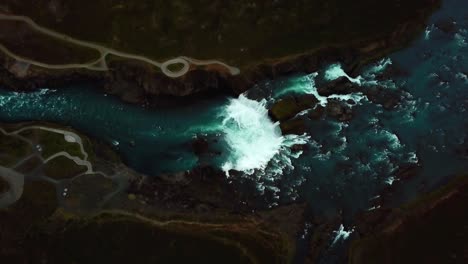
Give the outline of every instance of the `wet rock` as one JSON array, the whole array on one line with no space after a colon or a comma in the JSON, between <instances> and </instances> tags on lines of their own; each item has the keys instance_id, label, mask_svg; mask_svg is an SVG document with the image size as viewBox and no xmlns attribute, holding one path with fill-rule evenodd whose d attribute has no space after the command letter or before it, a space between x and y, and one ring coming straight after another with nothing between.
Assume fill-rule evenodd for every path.
<instances>
[{"instance_id":1,"label":"wet rock","mask_svg":"<svg viewBox=\"0 0 468 264\"><path fill-rule=\"evenodd\" d=\"M445 19L441 19L435 23L435 26L443 32L447 34L454 34L457 30L456 24L454 20L449 18L443 18Z\"/></svg>"},{"instance_id":2,"label":"wet rock","mask_svg":"<svg viewBox=\"0 0 468 264\"><path fill-rule=\"evenodd\" d=\"M343 103L342 102L333 100L334 101L329 101L329 102L326 107L326 112L328 116L338 119L340 121L348 121L352 119L353 115L352 109L348 106Z\"/></svg>"},{"instance_id":3,"label":"wet rock","mask_svg":"<svg viewBox=\"0 0 468 264\"><path fill-rule=\"evenodd\" d=\"M318 263L322 263L324 255L328 253L330 249L331 244L334 238L334 231L337 230L342 222L342 218L341 215L337 215L327 218L313 217L309 224L310 225L309 232L311 233L309 238L307 251L306 254L305 263L309 264Z\"/></svg>"},{"instance_id":4,"label":"wet rock","mask_svg":"<svg viewBox=\"0 0 468 264\"><path fill-rule=\"evenodd\" d=\"M401 99L400 100L401 95L397 91L389 90L383 87L379 86L371 86L373 87L369 87L363 91L369 100L376 104L379 104L383 106L386 110L390 110L393 109L400 103Z\"/></svg>"},{"instance_id":5,"label":"wet rock","mask_svg":"<svg viewBox=\"0 0 468 264\"><path fill-rule=\"evenodd\" d=\"M282 75L289 74L293 73L297 71L297 65L296 65L291 61L283 61L285 62L281 62L273 66L273 71L275 75Z\"/></svg>"},{"instance_id":6,"label":"wet rock","mask_svg":"<svg viewBox=\"0 0 468 264\"><path fill-rule=\"evenodd\" d=\"M347 77L341 77L337 79L318 88L317 90L319 94L323 96L327 96L327 97L334 94L338 94L340 95L344 94L348 94L356 92L360 90L359 86L349 81Z\"/></svg>"},{"instance_id":7,"label":"wet rock","mask_svg":"<svg viewBox=\"0 0 468 264\"><path fill-rule=\"evenodd\" d=\"M302 111L308 109L313 108L317 102L317 100L314 96L310 95L305 95L298 97L289 97L281 100L277 102L270 108L269 113L272 118L277 121L284 121L294 117L296 115Z\"/></svg>"},{"instance_id":8,"label":"wet rock","mask_svg":"<svg viewBox=\"0 0 468 264\"><path fill-rule=\"evenodd\" d=\"M392 62L392 64L386 66L386 67L383 72L379 73L376 77L376 80L380 81L385 80L389 80L397 78L401 78L409 76L409 72L406 72L408 71L402 69L402 67L398 66L397 62Z\"/></svg>"},{"instance_id":9,"label":"wet rock","mask_svg":"<svg viewBox=\"0 0 468 264\"><path fill-rule=\"evenodd\" d=\"M394 172L394 174L396 178L404 181L412 178L418 175L421 171L422 170L422 166L420 164L414 163L409 163L401 165L400 165L398 169Z\"/></svg>"},{"instance_id":10,"label":"wet rock","mask_svg":"<svg viewBox=\"0 0 468 264\"><path fill-rule=\"evenodd\" d=\"M209 144L207 140L205 138L197 137L197 138L193 140L192 144L193 152L198 156L199 156L208 152L209 150Z\"/></svg>"},{"instance_id":11,"label":"wet rock","mask_svg":"<svg viewBox=\"0 0 468 264\"><path fill-rule=\"evenodd\" d=\"M223 171L209 166L199 166L189 172L172 173L163 175L156 177L143 177L139 179L135 179L131 181L127 192L141 197L150 205L155 208L169 209L177 211L184 211L193 212L198 205L203 204L209 204L211 208L227 210L233 210L239 207L239 202L242 199L237 196L234 186L228 184L227 179Z\"/></svg>"},{"instance_id":12,"label":"wet rock","mask_svg":"<svg viewBox=\"0 0 468 264\"><path fill-rule=\"evenodd\" d=\"M468 237L468 231L460 227L465 225L468 220L468 213L466 209L468 183L466 175L454 179L447 184L430 193L426 193L398 208L380 209L360 214L356 223L356 233L360 235L352 244L349 251L349 263L397 263L403 257L411 262L432 263L447 263L447 256L455 254L462 257L466 247L460 246ZM455 263L465 263L461 257L459 261L451 261Z\"/></svg>"},{"instance_id":13,"label":"wet rock","mask_svg":"<svg viewBox=\"0 0 468 264\"><path fill-rule=\"evenodd\" d=\"M295 144L297 145L293 145L291 148L292 153L293 152L306 151L309 149L307 144Z\"/></svg>"},{"instance_id":14,"label":"wet rock","mask_svg":"<svg viewBox=\"0 0 468 264\"><path fill-rule=\"evenodd\" d=\"M466 159L468 159L468 141L464 140L466 141L458 147L457 147L455 151L457 155L458 155Z\"/></svg>"},{"instance_id":15,"label":"wet rock","mask_svg":"<svg viewBox=\"0 0 468 264\"><path fill-rule=\"evenodd\" d=\"M317 120L321 118L323 115L325 108L320 105L317 105L317 106L309 111L308 116L309 118L313 120Z\"/></svg>"},{"instance_id":16,"label":"wet rock","mask_svg":"<svg viewBox=\"0 0 468 264\"><path fill-rule=\"evenodd\" d=\"M306 118L302 116L300 117L288 120L279 124L283 134L292 134L301 135L305 133L306 133L307 129L306 128Z\"/></svg>"}]
</instances>

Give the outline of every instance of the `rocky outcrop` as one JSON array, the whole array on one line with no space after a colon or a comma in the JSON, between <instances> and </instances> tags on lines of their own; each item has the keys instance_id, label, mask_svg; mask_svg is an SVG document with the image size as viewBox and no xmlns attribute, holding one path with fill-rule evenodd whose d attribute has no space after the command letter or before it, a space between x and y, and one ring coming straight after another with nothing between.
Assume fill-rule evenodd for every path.
<instances>
[{"instance_id":1,"label":"rocky outcrop","mask_svg":"<svg viewBox=\"0 0 468 264\"><path fill-rule=\"evenodd\" d=\"M194 67L184 76L177 78L170 78L155 69L141 62L124 60L116 60L109 63L110 70L106 72L96 72L84 69L70 70L52 70L38 69L34 67L23 67L20 75L13 65L17 63L2 55L0 70L0 86L16 90L30 90L42 87L56 88L83 83L97 83L97 87L103 87L107 93L118 95L126 102L144 104L150 106L157 106L164 101L179 102L173 98L184 98L184 100L196 100L197 96L210 96L218 94L224 94L237 95L247 90L260 81L299 72L309 73L314 72L333 62L339 61L344 65L347 72L357 73L364 64L383 56L407 43L419 32L424 28L425 20L433 9L439 4L435 0L428 4L428 9L418 11L411 20L396 27L392 34L319 49L273 60L253 63L241 69L241 75L232 76L228 73L212 67Z\"/></svg>"},{"instance_id":2,"label":"rocky outcrop","mask_svg":"<svg viewBox=\"0 0 468 264\"><path fill-rule=\"evenodd\" d=\"M318 101L313 95L303 95L301 96L289 97L278 101L270 108L269 113L273 120L282 122L294 117L300 112L307 109L313 108Z\"/></svg>"},{"instance_id":3,"label":"rocky outcrop","mask_svg":"<svg viewBox=\"0 0 468 264\"><path fill-rule=\"evenodd\" d=\"M468 183L466 175L454 179L448 184L431 193L422 196L399 208L387 209L379 209L362 214L357 218L355 234L358 239L353 242L349 252L349 263L412 263L416 262L427 263L466 263L467 259L465 242L468 237L467 229L463 228L468 220L468 212L465 207L467 201Z\"/></svg>"}]
</instances>

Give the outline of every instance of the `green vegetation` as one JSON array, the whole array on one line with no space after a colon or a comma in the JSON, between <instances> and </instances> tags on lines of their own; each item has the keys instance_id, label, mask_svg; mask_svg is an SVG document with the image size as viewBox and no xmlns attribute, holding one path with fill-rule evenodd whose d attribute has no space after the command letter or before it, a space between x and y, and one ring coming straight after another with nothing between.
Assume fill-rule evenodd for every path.
<instances>
[{"instance_id":1,"label":"green vegetation","mask_svg":"<svg viewBox=\"0 0 468 264\"><path fill-rule=\"evenodd\" d=\"M4 180L1 176L0 174L0 195L1 195L6 192L10 189L10 187L9 183Z\"/></svg>"},{"instance_id":2,"label":"green vegetation","mask_svg":"<svg viewBox=\"0 0 468 264\"><path fill-rule=\"evenodd\" d=\"M43 182L32 182L24 186L23 195L19 201L7 209L0 209L0 261L3 263L24 263L25 251L21 244L27 236L29 231L35 226L43 223L47 218L51 216L57 207L56 194L55 188L52 184Z\"/></svg>"},{"instance_id":3,"label":"green vegetation","mask_svg":"<svg viewBox=\"0 0 468 264\"><path fill-rule=\"evenodd\" d=\"M112 180L101 175L95 174L87 174L79 176L73 179L68 186L68 192L67 196L62 199L66 207L78 211L95 211L104 200L105 200L106 196L116 191L118 187L116 183Z\"/></svg>"},{"instance_id":4,"label":"green vegetation","mask_svg":"<svg viewBox=\"0 0 468 264\"><path fill-rule=\"evenodd\" d=\"M63 156L61 156L51 160L45 164L44 172L46 176L56 180L60 180L64 179L71 178L85 172L87 167L83 166L80 166L68 158Z\"/></svg>"},{"instance_id":5,"label":"green vegetation","mask_svg":"<svg viewBox=\"0 0 468 264\"><path fill-rule=\"evenodd\" d=\"M181 70L184 66L182 63L177 63L173 64L168 65L167 69L173 72L177 72Z\"/></svg>"},{"instance_id":6,"label":"green vegetation","mask_svg":"<svg viewBox=\"0 0 468 264\"><path fill-rule=\"evenodd\" d=\"M125 52L145 55L160 61L182 55L203 59L218 59L235 66L244 67L267 60L302 53L326 46L345 44L388 35L398 26L411 20L421 24L421 17L433 9L433 1L425 0L402 1L398 0L377 1L371 0L344 1L340 0L256 1L244 0L234 1L212 0L176 0L172 1L154 0L133 1L111 0L77 1L52 1L46 0L28 1L4 0L2 6L13 13L30 17L41 25L86 41L97 42Z\"/></svg>"},{"instance_id":7,"label":"green vegetation","mask_svg":"<svg viewBox=\"0 0 468 264\"><path fill-rule=\"evenodd\" d=\"M120 211L103 212L94 216L77 216L57 207L55 188L52 184L41 182L34 182L26 185L22 198L10 208L0 210L0 259L9 263L25 263L33 262L39 258L49 263L182 263L195 261L209 263L286 263L290 261L291 247L284 236L261 224L241 218L234 217L232 221L217 223L185 221L181 219L172 221L162 222L158 220ZM74 192L72 186L70 192Z\"/></svg>"},{"instance_id":8,"label":"green vegetation","mask_svg":"<svg viewBox=\"0 0 468 264\"><path fill-rule=\"evenodd\" d=\"M65 139L63 134L37 129L29 129L19 133L23 136L31 140L37 144L42 148L42 156L46 159L51 156L59 152L65 151L66 152L73 156L79 157L83 159L85 157L81 151L79 144L67 142Z\"/></svg>"},{"instance_id":9,"label":"green vegetation","mask_svg":"<svg viewBox=\"0 0 468 264\"><path fill-rule=\"evenodd\" d=\"M15 165L17 161L31 153L31 148L29 144L19 139L15 138L11 136L7 136L0 132L0 166L5 166L7 167Z\"/></svg>"},{"instance_id":10,"label":"green vegetation","mask_svg":"<svg viewBox=\"0 0 468 264\"><path fill-rule=\"evenodd\" d=\"M36 31L26 24L26 23L14 21L1 21L0 26L0 43L13 53L22 57L51 64L87 63L98 59L100 55L98 51L91 49L77 46L45 35Z\"/></svg>"}]
</instances>

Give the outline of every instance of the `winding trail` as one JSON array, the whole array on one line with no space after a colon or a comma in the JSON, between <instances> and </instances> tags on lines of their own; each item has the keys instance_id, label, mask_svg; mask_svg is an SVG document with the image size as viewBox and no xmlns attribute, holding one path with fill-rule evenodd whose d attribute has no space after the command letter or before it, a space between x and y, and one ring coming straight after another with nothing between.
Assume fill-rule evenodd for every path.
<instances>
[{"instance_id":1,"label":"winding trail","mask_svg":"<svg viewBox=\"0 0 468 264\"><path fill-rule=\"evenodd\" d=\"M106 71L110 68L108 68L106 59L109 54L124 58L137 60L145 62L157 67L168 77L175 78L185 75L190 69L190 64L201 66L216 64L223 66L229 71L231 75L238 75L241 71L236 67L230 66L218 60L199 60L184 56L180 56L161 63L143 56L122 52L97 44L73 38L67 35L60 33L54 31L41 26L36 23L30 18L25 16L9 15L0 13L0 20L15 21L25 22L35 30L43 34L59 40L71 43L78 46L94 49L100 53L100 57L93 61L82 64L72 64L54 65L45 63L22 57L12 52L6 47L0 43L0 49L2 52L18 61L25 62L35 66L51 69L69 69L84 68L97 71ZM174 64L182 64L183 66L179 71L171 71L168 67Z\"/></svg>"},{"instance_id":2,"label":"winding trail","mask_svg":"<svg viewBox=\"0 0 468 264\"><path fill-rule=\"evenodd\" d=\"M99 175L112 180L116 175L108 175L99 171L95 171L92 164L88 159L89 155L84 148L81 137L75 133L65 130L40 126L27 126L12 132L8 132L0 127L0 133L19 139L29 144L32 149L32 154L19 160L15 165L10 168L2 166L0 166L0 178L4 179L10 186L9 190L0 195L0 208L6 207L14 203L20 199L23 192L23 188L25 179L36 174L39 168L40 169L49 162L59 157L65 157L71 160L76 164L80 166L84 166L88 169L83 173L76 175L71 179L85 175ZM41 155L41 152L36 149L34 142L20 135L21 132L35 129L42 130L63 135L65 140L70 144L78 144L83 155L83 158L72 155L65 151L61 151L52 155L46 159ZM28 174L23 174L14 170L19 167L19 166L34 157L37 157L42 163L38 167ZM45 180L54 183L59 182L45 176L41 176ZM110 197L106 197L108 200Z\"/></svg>"}]
</instances>

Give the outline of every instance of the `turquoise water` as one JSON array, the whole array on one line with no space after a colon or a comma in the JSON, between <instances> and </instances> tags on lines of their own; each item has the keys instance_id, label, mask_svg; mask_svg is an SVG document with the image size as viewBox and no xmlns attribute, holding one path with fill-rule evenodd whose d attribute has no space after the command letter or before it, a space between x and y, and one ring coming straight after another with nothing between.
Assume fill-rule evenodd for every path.
<instances>
[{"instance_id":1,"label":"turquoise water","mask_svg":"<svg viewBox=\"0 0 468 264\"><path fill-rule=\"evenodd\" d=\"M432 25L409 47L365 69L360 76L347 77L364 88L376 83L401 93L401 102L397 109L387 110L380 105L371 102L361 93L325 97L318 94L316 87L346 74L338 62L314 74L295 76L258 85L241 97L211 99L173 109L148 110L138 106L127 105L90 87L73 87L57 90L44 89L33 93L17 93L0 89L0 121L14 122L32 120L49 121L69 125L112 144L130 167L149 175L188 170L199 164L210 164L226 171L226 177L232 177L231 169L242 171L242 180L257 187L258 195L271 205L298 199L306 199L316 213L326 215L341 212L345 215L353 215L357 210L368 209L373 205L372 198L381 190L394 183L394 173L404 164L419 164L423 167L419 175L406 184L407 188L400 190L399 199L403 200L430 189L448 177L468 169L468 162L459 152L467 147L468 61L467 33L468 23L464 0L446 0L443 9L433 16L430 25L442 18L452 17L456 22L454 32L445 33ZM301 136L282 136L277 124L268 119L267 108L277 100L292 94L313 94L324 107L332 100L350 101L356 117L344 123L325 117L320 120L308 120L309 134ZM207 140L210 150L199 157L194 154L192 143L197 138ZM392 64L405 71L404 75L387 79L382 73ZM308 150L302 153L291 149L294 144L307 144Z\"/></svg>"}]
</instances>

